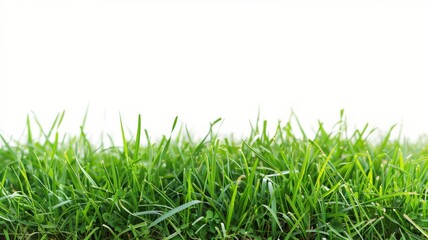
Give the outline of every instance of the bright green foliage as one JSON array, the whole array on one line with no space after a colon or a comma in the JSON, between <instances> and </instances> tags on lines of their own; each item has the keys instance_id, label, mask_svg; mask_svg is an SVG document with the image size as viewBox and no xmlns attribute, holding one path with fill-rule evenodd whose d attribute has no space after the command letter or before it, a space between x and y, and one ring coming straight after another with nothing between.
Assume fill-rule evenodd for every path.
<instances>
[{"instance_id":1,"label":"bright green foliage","mask_svg":"<svg viewBox=\"0 0 428 240\"><path fill-rule=\"evenodd\" d=\"M1 137L0 162L0 239L424 239L428 238L428 147L423 142L413 143L390 139L389 133L379 141L367 140L373 133L366 127L348 135L345 122L341 119L331 132L327 132L321 123L314 137L310 139L297 122L298 132L294 132L293 123L279 124L273 134L268 134L266 122L256 124L247 138L239 141L229 138L219 138L212 129L219 120L214 121L206 137L201 140L192 139L186 131L176 130L176 118L171 129L177 134L152 142L146 130L142 131L139 116L136 137L128 141L121 122L123 141L120 147L95 147L89 142L83 128L79 137L61 139L57 131L64 114L58 116L50 130L42 133L40 138L35 139L28 119L28 135L26 143L11 142Z\"/></svg>"}]
</instances>

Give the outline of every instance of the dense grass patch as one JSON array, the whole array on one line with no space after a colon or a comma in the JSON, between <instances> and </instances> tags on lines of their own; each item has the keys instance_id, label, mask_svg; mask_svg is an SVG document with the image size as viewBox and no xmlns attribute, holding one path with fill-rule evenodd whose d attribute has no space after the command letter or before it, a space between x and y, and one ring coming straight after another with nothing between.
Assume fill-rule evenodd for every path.
<instances>
[{"instance_id":1,"label":"dense grass patch","mask_svg":"<svg viewBox=\"0 0 428 240\"><path fill-rule=\"evenodd\" d=\"M368 141L374 133L367 126L352 133L347 132L346 123L342 118L330 133L320 123L314 138L309 138L298 123L278 124L275 132L267 133L267 123L257 121L246 139L219 138L212 127L219 121L213 122L205 138L195 141L185 129L176 127L176 120L172 125L173 137L166 136L153 143L146 131L142 131L139 118L137 133L128 139L122 127L123 141L119 147L94 146L87 138L83 128L79 137L63 138L56 132L64 115L59 115L48 131L43 131L40 137L34 137L28 120L28 137L24 144L1 137L0 162L0 239L270 239L428 239L428 181L428 146L422 142L414 143L390 139L390 134Z\"/></svg>"}]
</instances>

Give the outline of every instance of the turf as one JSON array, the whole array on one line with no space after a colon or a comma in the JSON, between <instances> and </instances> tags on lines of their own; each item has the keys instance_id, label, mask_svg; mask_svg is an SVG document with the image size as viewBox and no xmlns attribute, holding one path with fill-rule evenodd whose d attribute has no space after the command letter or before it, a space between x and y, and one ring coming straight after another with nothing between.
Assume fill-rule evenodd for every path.
<instances>
[{"instance_id":1,"label":"turf","mask_svg":"<svg viewBox=\"0 0 428 240\"><path fill-rule=\"evenodd\" d=\"M112 147L95 146L87 137L87 133L83 126L80 136L66 137L57 132L64 115L59 114L49 129L45 130L33 120L27 122L27 136L25 142L0 138L0 239L424 239L428 238L428 146L425 141L409 142L400 138L391 140L389 132L378 137L368 126L349 133L342 113L338 123L329 131L320 123L310 138L294 117L285 123L278 123L275 131L268 133L267 121L256 121L248 135L240 141L230 137L219 137L213 129L219 121L213 121L204 138L196 139L182 127L177 126L177 120L173 121L171 135L152 141L147 131L142 129L140 116L135 134L127 134L121 123L117 123L122 131L123 141ZM32 125L41 131L36 137Z\"/></svg>"}]
</instances>

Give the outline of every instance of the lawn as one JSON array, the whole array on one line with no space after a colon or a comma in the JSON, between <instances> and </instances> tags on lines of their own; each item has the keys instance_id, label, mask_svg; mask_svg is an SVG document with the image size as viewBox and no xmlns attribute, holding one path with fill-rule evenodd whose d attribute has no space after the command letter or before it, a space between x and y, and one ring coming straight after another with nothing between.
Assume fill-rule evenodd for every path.
<instances>
[{"instance_id":1,"label":"lawn","mask_svg":"<svg viewBox=\"0 0 428 240\"><path fill-rule=\"evenodd\" d=\"M59 114L51 126L44 130L36 120L28 120L25 140L17 141L0 137L0 239L424 239L428 238L428 145L426 140L412 141L391 138L391 132L381 135L369 126L349 132L342 111L339 121L332 129L325 129L320 122L316 131L310 134L300 126L297 118L293 117L287 122L277 124L276 131L269 132L266 121L257 120L245 138L219 137L215 130L221 120L213 121L204 138L196 139L183 127L177 125L177 119L171 121L171 134L153 141L148 132L142 128L140 116L137 122L137 131L130 135L119 122L118 126L122 131L123 141L112 147L94 144L86 137L90 130L83 127L80 136L69 136L62 133L59 127L65 114Z\"/></svg>"}]
</instances>

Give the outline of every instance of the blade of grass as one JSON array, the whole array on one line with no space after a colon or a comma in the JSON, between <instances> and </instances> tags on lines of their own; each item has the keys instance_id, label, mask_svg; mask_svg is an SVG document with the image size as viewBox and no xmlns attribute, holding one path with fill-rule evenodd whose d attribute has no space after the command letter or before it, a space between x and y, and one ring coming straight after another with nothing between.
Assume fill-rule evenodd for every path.
<instances>
[{"instance_id":1,"label":"blade of grass","mask_svg":"<svg viewBox=\"0 0 428 240\"><path fill-rule=\"evenodd\" d=\"M194 205L202 203L201 201L197 200L193 200L193 201L183 204L169 211L158 218L147 227L148 229L153 227L157 225L159 223L172 216L177 213L186 209Z\"/></svg>"}]
</instances>

